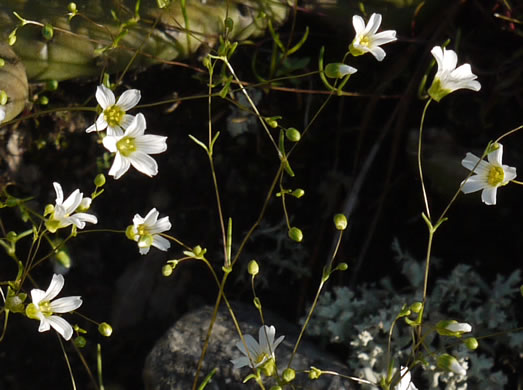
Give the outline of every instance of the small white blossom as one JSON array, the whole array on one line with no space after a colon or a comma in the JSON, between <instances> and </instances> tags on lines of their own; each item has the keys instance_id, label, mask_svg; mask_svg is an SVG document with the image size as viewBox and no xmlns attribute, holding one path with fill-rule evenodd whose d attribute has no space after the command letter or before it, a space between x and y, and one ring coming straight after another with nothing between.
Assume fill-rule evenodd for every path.
<instances>
[{"instance_id":1,"label":"small white blossom","mask_svg":"<svg viewBox=\"0 0 523 390\"><path fill-rule=\"evenodd\" d=\"M465 158L462 161L462 165L469 170L474 170L474 175L463 181L461 190L466 194L477 191L482 190L482 201L488 205L495 205L496 201L497 187L506 185L512 180L516 178L516 168L502 165L503 146L501 144L493 145L497 148L488 154L488 162L481 160L476 156L471 153L467 153Z\"/></svg>"},{"instance_id":2,"label":"small white blossom","mask_svg":"<svg viewBox=\"0 0 523 390\"><path fill-rule=\"evenodd\" d=\"M29 318L35 319L40 321L39 332L49 331L51 327L61 334L65 340L69 340L73 333L72 326L64 319L60 316L54 315L54 313L67 313L77 309L82 305L82 300L80 296L65 297L53 300L60 292L64 285L64 279L62 275L54 274L51 283L46 291L38 289L32 289L31 292L32 303L26 307L26 313Z\"/></svg>"},{"instance_id":3,"label":"small white blossom","mask_svg":"<svg viewBox=\"0 0 523 390\"><path fill-rule=\"evenodd\" d=\"M113 176L117 180L129 169L130 165L147 176L152 177L158 173L158 166L156 162L150 155L164 152L167 148L166 141L167 137L163 136L144 134L146 127L146 123L144 115L139 112L122 135L107 135L103 140L103 146L111 152L116 153L109 175Z\"/></svg>"},{"instance_id":4,"label":"small white blossom","mask_svg":"<svg viewBox=\"0 0 523 390\"><path fill-rule=\"evenodd\" d=\"M5 106L1 105L0 108L0 125L3 122L6 116Z\"/></svg>"},{"instance_id":5,"label":"small white blossom","mask_svg":"<svg viewBox=\"0 0 523 390\"><path fill-rule=\"evenodd\" d=\"M60 184L54 181L53 185L56 193L56 205L47 205L45 215L51 214L48 220L45 221L46 228L52 233L56 232L56 230L72 225L76 226L79 229L84 229L86 222L95 224L98 222L96 216L82 212L74 212L88 209L91 202L91 198L85 198L78 188L64 201L64 196L62 188Z\"/></svg>"},{"instance_id":6,"label":"small white blossom","mask_svg":"<svg viewBox=\"0 0 523 390\"><path fill-rule=\"evenodd\" d=\"M274 326L263 325L259 330L259 341L257 341L250 335L245 335L244 339L247 346L247 351L245 346L241 341L236 344L236 346L244 356L231 360L234 369L240 368L246 366L253 368L256 368L261 366L270 360L275 358L274 351L283 340L285 336L280 336L278 339L274 340L276 331Z\"/></svg>"},{"instance_id":7,"label":"small white blossom","mask_svg":"<svg viewBox=\"0 0 523 390\"><path fill-rule=\"evenodd\" d=\"M470 324L466 323L452 322L445 326L445 329L451 332L458 333L467 333L472 331L472 327Z\"/></svg>"},{"instance_id":8,"label":"small white blossom","mask_svg":"<svg viewBox=\"0 0 523 390\"><path fill-rule=\"evenodd\" d=\"M469 89L478 92L481 88L480 82L476 81L477 76L471 72L471 68L469 64L464 64L456 68L457 62L457 54L452 50L447 50L436 45L431 51L438 64L438 69L433 82L428 91L429 95L435 100L439 102L443 97L452 92L459 89Z\"/></svg>"},{"instance_id":9,"label":"small white blossom","mask_svg":"<svg viewBox=\"0 0 523 390\"><path fill-rule=\"evenodd\" d=\"M410 371L409 372L408 367L401 367L400 372L400 374L401 378L399 382L394 388L394 390L418 390L416 386L412 383Z\"/></svg>"},{"instance_id":10,"label":"small white blossom","mask_svg":"<svg viewBox=\"0 0 523 390\"><path fill-rule=\"evenodd\" d=\"M465 376L467 372L465 363L463 367L454 356L447 354L443 354L438 357L437 362L437 366L441 369L451 372L458 375Z\"/></svg>"},{"instance_id":11,"label":"small white blossom","mask_svg":"<svg viewBox=\"0 0 523 390\"><path fill-rule=\"evenodd\" d=\"M370 18L366 26L363 18L358 15L354 15L352 20L356 35L349 48L350 51L353 56L358 56L370 52L378 61L382 61L386 54L380 46L397 40L395 30L389 30L378 33L376 33L381 23L382 15L380 14L373 13Z\"/></svg>"},{"instance_id":12,"label":"small white blossom","mask_svg":"<svg viewBox=\"0 0 523 390\"><path fill-rule=\"evenodd\" d=\"M137 242L138 244L140 254L144 255L148 253L151 246L153 246L163 251L167 251L170 247L170 242L159 234L171 229L171 224L168 217L165 217L158 219L159 213L154 207L144 218L137 214L133 217L133 225L129 226L126 233L127 237Z\"/></svg>"},{"instance_id":13,"label":"small white blossom","mask_svg":"<svg viewBox=\"0 0 523 390\"><path fill-rule=\"evenodd\" d=\"M132 89L125 91L119 98L117 102L114 93L108 88L103 85L98 85L96 93L96 98L103 111L98 117L95 123L86 129L87 133L95 131L101 131L107 129L107 135L122 135L124 130L129 126L134 118L134 116L125 113L138 104L141 97L140 91L136 89Z\"/></svg>"}]
</instances>

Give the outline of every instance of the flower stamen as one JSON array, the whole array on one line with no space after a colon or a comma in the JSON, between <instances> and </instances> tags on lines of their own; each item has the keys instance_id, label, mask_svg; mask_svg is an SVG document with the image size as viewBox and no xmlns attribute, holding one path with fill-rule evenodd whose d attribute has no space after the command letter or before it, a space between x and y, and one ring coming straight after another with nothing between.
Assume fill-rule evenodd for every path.
<instances>
[{"instance_id":1,"label":"flower stamen","mask_svg":"<svg viewBox=\"0 0 523 390\"><path fill-rule=\"evenodd\" d=\"M136 147L135 138L129 137L123 137L123 138L119 140L116 144L116 146L121 155L125 156L123 157L128 157L134 153L137 149Z\"/></svg>"},{"instance_id":2,"label":"flower stamen","mask_svg":"<svg viewBox=\"0 0 523 390\"><path fill-rule=\"evenodd\" d=\"M488 174L487 181L489 185L496 187L503 184L504 178L504 171L501 167L495 166L491 166L489 171Z\"/></svg>"},{"instance_id":3,"label":"flower stamen","mask_svg":"<svg viewBox=\"0 0 523 390\"><path fill-rule=\"evenodd\" d=\"M121 126L122 121L125 114L125 111L120 108L120 107L116 105L112 105L107 108L103 111L105 121L106 121L109 126L113 127L117 126Z\"/></svg>"}]
</instances>

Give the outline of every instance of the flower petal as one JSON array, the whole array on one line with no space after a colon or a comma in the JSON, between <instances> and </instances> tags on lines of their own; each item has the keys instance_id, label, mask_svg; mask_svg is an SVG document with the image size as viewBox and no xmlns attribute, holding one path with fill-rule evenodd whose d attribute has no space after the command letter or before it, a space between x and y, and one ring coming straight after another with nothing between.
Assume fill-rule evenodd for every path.
<instances>
[{"instance_id":1,"label":"flower petal","mask_svg":"<svg viewBox=\"0 0 523 390\"><path fill-rule=\"evenodd\" d=\"M139 90L135 89L130 89L122 93L122 94L119 98L116 104L117 105L124 111L127 111L137 105L140 100L141 96L141 94Z\"/></svg>"},{"instance_id":2,"label":"flower petal","mask_svg":"<svg viewBox=\"0 0 523 390\"><path fill-rule=\"evenodd\" d=\"M62 275L58 274L54 274L53 276L50 284L44 295L40 301L50 301L58 295L62 289L64 285L64 278ZM34 301L32 302L36 304Z\"/></svg>"},{"instance_id":3,"label":"flower petal","mask_svg":"<svg viewBox=\"0 0 523 390\"><path fill-rule=\"evenodd\" d=\"M107 135L107 136L103 138L103 144L105 148L109 151L113 153L117 152L117 143L122 137L110 135Z\"/></svg>"},{"instance_id":4,"label":"flower petal","mask_svg":"<svg viewBox=\"0 0 523 390\"><path fill-rule=\"evenodd\" d=\"M166 139L168 138L164 136L153 135L149 134L147 135L140 136L135 139L136 146L139 151L149 154L158 154L164 152L167 148Z\"/></svg>"},{"instance_id":5,"label":"flower petal","mask_svg":"<svg viewBox=\"0 0 523 390\"><path fill-rule=\"evenodd\" d=\"M163 232L170 230L172 226L169 220L169 217L163 217L156 221L153 226L149 227L149 231L151 234L155 234Z\"/></svg>"},{"instance_id":6,"label":"flower petal","mask_svg":"<svg viewBox=\"0 0 523 390\"><path fill-rule=\"evenodd\" d=\"M114 177L115 180L119 179L123 174L127 172L130 166L130 162L128 158L126 158L122 157L118 152L115 156L113 163L108 174Z\"/></svg>"},{"instance_id":7,"label":"flower petal","mask_svg":"<svg viewBox=\"0 0 523 390\"><path fill-rule=\"evenodd\" d=\"M367 34L371 35L375 34L381 24L382 19L382 15L378 13L373 13L370 18L365 29L365 34Z\"/></svg>"},{"instance_id":8,"label":"flower petal","mask_svg":"<svg viewBox=\"0 0 523 390\"><path fill-rule=\"evenodd\" d=\"M156 223L159 215L159 213L156 208L152 208L145 217L143 222L147 227L152 226Z\"/></svg>"},{"instance_id":9,"label":"flower petal","mask_svg":"<svg viewBox=\"0 0 523 390\"><path fill-rule=\"evenodd\" d=\"M53 185L56 195L56 203L57 205L61 205L64 197L62 188L60 184L56 182L54 182Z\"/></svg>"},{"instance_id":10,"label":"flower petal","mask_svg":"<svg viewBox=\"0 0 523 390\"><path fill-rule=\"evenodd\" d=\"M170 247L171 245L169 241L163 237L156 234L156 235L153 236L153 241L152 246L156 247L158 249L163 251L167 251Z\"/></svg>"},{"instance_id":11,"label":"flower petal","mask_svg":"<svg viewBox=\"0 0 523 390\"><path fill-rule=\"evenodd\" d=\"M358 15L354 15L352 19L353 26L357 36L365 30L365 23L362 17Z\"/></svg>"},{"instance_id":12,"label":"flower petal","mask_svg":"<svg viewBox=\"0 0 523 390\"><path fill-rule=\"evenodd\" d=\"M97 87L96 95L96 99L98 103L102 108L104 110L108 107L109 107L115 104L115 97L113 92L108 88L102 84Z\"/></svg>"},{"instance_id":13,"label":"flower petal","mask_svg":"<svg viewBox=\"0 0 523 390\"><path fill-rule=\"evenodd\" d=\"M132 121L127 128L125 132L125 136L133 137L135 138L143 135L146 128L146 123L145 118L143 114L139 113L134 117Z\"/></svg>"},{"instance_id":14,"label":"flower petal","mask_svg":"<svg viewBox=\"0 0 523 390\"><path fill-rule=\"evenodd\" d=\"M55 300L50 303L50 307L53 312L60 313L67 313L77 309L81 306L83 302L80 296L72 296L60 298Z\"/></svg>"},{"instance_id":15,"label":"flower petal","mask_svg":"<svg viewBox=\"0 0 523 390\"><path fill-rule=\"evenodd\" d=\"M137 151L127 158L133 167L142 173L150 177L155 176L158 172L158 166L156 161L151 157L148 154Z\"/></svg>"},{"instance_id":16,"label":"flower petal","mask_svg":"<svg viewBox=\"0 0 523 390\"><path fill-rule=\"evenodd\" d=\"M53 316L47 317L47 320L52 327L66 340L68 340L72 337L73 331L72 327L66 320L59 316Z\"/></svg>"},{"instance_id":17,"label":"flower petal","mask_svg":"<svg viewBox=\"0 0 523 390\"><path fill-rule=\"evenodd\" d=\"M497 187L489 187L491 186L484 188L482 194L482 200L485 204L490 205L495 205L496 203Z\"/></svg>"},{"instance_id":18,"label":"flower petal","mask_svg":"<svg viewBox=\"0 0 523 390\"><path fill-rule=\"evenodd\" d=\"M488 187L487 179L478 175L476 175L467 179L464 183L462 181L462 186L461 191L466 194L478 191Z\"/></svg>"},{"instance_id":19,"label":"flower petal","mask_svg":"<svg viewBox=\"0 0 523 390\"><path fill-rule=\"evenodd\" d=\"M87 128L85 133L89 133L95 131L101 131L105 129L108 125L106 121L103 113L101 113L97 118L95 123Z\"/></svg>"}]
</instances>

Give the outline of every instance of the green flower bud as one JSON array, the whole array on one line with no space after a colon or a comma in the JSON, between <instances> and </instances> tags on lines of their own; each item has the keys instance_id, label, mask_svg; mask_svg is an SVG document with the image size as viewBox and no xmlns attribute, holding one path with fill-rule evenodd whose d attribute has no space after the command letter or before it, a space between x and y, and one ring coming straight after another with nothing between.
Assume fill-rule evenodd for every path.
<instances>
[{"instance_id":1,"label":"green flower bud","mask_svg":"<svg viewBox=\"0 0 523 390\"><path fill-rule=\"evenodd\" d=\"M354 68L348 65L341 63L330 63L326 65L325 70L325 75L330 78L342 78L349 74L354 74L357 70Z\"/></svg>"},{"instance_id":2,"label":"green flower bud","mask_svg":"<svg viewBox=\"0 0 523 390\"><path fill-rule=\"evenodd\" d=\"M347 263L340 263L336 268L337 270L341 271L345 271L349 268L348 267Z\"/></svg>"},{"instance_id":3,"label":"green flower bud","mask_svg":"<svg viewBox=\"0 0 523 390\"><path fill-rule=\"evenodd\" d=\"M98 329L99 333L103 336L106 337L110 337L113 331L111 325L105 322L103 322L99 324Z\"/></svg>"},{"instance_id":4,"label":"green flower bud","mask_svg":"<svg viewBox=\"0 0 523 390\"><path fill-rule=\"evenodd\" d=\"M39 100L39 104L43 105L47 105L49 102L49 100L47 96L40 96L38 102Z\"/></svg>"},{"instance_id":5,"label":"green flower bud","mask_svg":"<svg viewBox=\"0 0 523 390\"><path fill-rule=\"evenodd\" d=\"M468 337L470 338L466 338L464 341L465 346L470 350L475 350L478 348L479 344L476 338L472 337Z\"/></svg>"},{"instance_id":6,"label":"green flower bud","mask_svg":"<svg viewBox=\"0 0 523 390\"><path fill-rule=\"evenodd\" d=\"M296 142L300 141L301 137L301 134L297 129L293 128L288 128L285 134L288 140L292 142Z\"/></svg>"},{"instance_id":7,"label":"green flower bud","mask_svg":"<svg viewBox=\"0 0 523 390\"><path fill-rule=\"evenodd\" d=\"M94 183L96 187L103 187L106 182L106 180L105 175L100 173L100 174L97 175L94 180Z\"/></svg>"},{"instance_id":8,"label":"green flower bud","mask_svg":"<svg viewBox=\"0 0 523 390\"><path fill-rule=\"evenodd\" d=\"M27 297L27 294L23 293L19 293L18 295L14 295L13 291L9 288L8 289L8 295L5 301L5 309L15 313L23 313L25 309L23 302L24 302Z\"/></svg>"},{"instance_id":9,"label":"green flower bud","mask_svg":"<svg viewBox=\"0 0 523 390\"><path fill-rule=\"evenodd\" d=\"M173 267L169 264L167 264L162 267L162 272L163 276L167 277L171 275L173 271Z\"/></svg>"},{"instance_id":10,"label":"green flower bud","mask_svg":"<svg viewBox=\"0 0 523 390\"><path fill-rule=\"evenodd\" d=\"M445 371L448 371L464 376L466 375L466 370L462 367L454 356L447 354L443 354L437 358L437 367Z\"/></svg>"},{"instance_id":11,"label":"green flower bud","mask_svg":"<svg viewBox=\"0 0 523 390\"><path fill-rule=\"evenodd\" d=\"M67 7L68 11L72 13L76 13L77 11L77 7L76 3L72 2L70 2Z\"/></svg>"},{"instance_id":12,"label":"green flower bud","mask_svg":"<svg viewBox=\"0 0 523 390\"><path fill-rule=\"evenodd\" d=\"M421 302L416 302L412 304L411 303L410 310L413 312L417 314L418 313L423 309L423 303Z\"/></svg>"},{"instance_id":13,"label":"green flower bud","mask_svg":"<svg viewBox=\"0 0 523 390\"><path fill-rule=\"evenodd\" d=\"M54 32L53 26L51 24L47 24L42 27L42 35L46 40L50 40L53 38Z\"/></svg>"},{"instance_id":14,"label":"green flower bud","mask_svg":"<svg viewBox=\"0 0 523 390\"><path fill-rule=\"evenodd\" d=\"M8 39L8 43L11 47L12 46L16 43L17 38L16 35L16 30L17 29L13 30L11 34L9 35Z\"/></svg>"},{"instance_id":15,"label":"green flower bud","mask_svg":"<svg viewBox=\"0 0 523 390\"><path fill-rule=\"evenodd\" d=\"M46 88L51 91L54 91L58 89L58 86L59 84L57 80L48 80L46 84Z\"/></svg>"},{"instance_id":16,"label":"green flower bud","mask_svg":"<svg viewBox=\"0 0 523 390\"><path fill-rule=\"evenodd\" d=\"M64 267L68 269L71 267L71 259L67 252L64 250L60 250L55 256L56 260Z\"/></svg>"},{"instance_id":17,"label":"green flower bud","mask_svg":"<svg viewBox=\"0 0 523 390\"><path fill-rule=\"evenodd\" d=\"M299 188L290 193L290 195L291 195L299 199L300 198L305 194L305 191L303 189Z\"/></svg>"},{"instance_id":18,"label":"green flower bud","mask_svg":"<svg viewBox=\"0 0 523 390\"><path fill-rule=\"evenodd\" d=\"M313 380L317 379L322 375L322 371L315 367L311 366L308 376L309 376L309 379Z\"/></svg>"},{"instance_id":19,"label":"green flower bud","mask_svg":"<svg viewBox=\"0 0 523 390\"><path fill-rule=\"evenodd\" d=\"M6 104L8 100L8 96L6 92L4 90L0 90L0 105L4 105Z\"/></svg>"},{"instance_id":20,"label":"green flower bud","mask_svg":"<svg viewBox=\"0 0 523 390\"><path fill-rule=\"evenodd\" d=\"M294 380L296 375L295 370L291 368L288 368L284 370L282 376L284 380L284 381L288 383L293 381Z\"/></svg>"},{"instance_id":21,"label":"green flower bud","mask_svg":"<svg viewBox=\"0 0 523 390\"><path fill-rule=\"evenodd\" d=\"M259 267L258 263L254 260L251 260L248 265L248 273L253 276L257 275L259 272Z\"/></svg>"},{"instance_id":22,"label":"green flower bud","mask_svg":"<svg viewBox=\"0 0 523 390\"><path fill-rule=\"evenodd\" d=\"M288 232L288 235L293 241L300 242L303 240L303 235L302 231L298 228L296 227L291 227Z\"/></svg>"},{"instance_id":23,"label":"green flower bud","mask_svg":"<svg viewBox=\"0 0 523 390\"><path fill-rule=\"evenodd\" d=\"M79 348L84 348L86 345L86 340L83 336L79 336L75 338L74 341L75 346Z\"/></svg>"},{"instance_id":24,"label":"green flower bud","mask_svg":"<svg viewBox=\"0 0 523 390\"><path fill-rule=\"evenodd\" d=\"M9 231L6 236L6 239L10 242L15 242L17 237L17 233L13 231Z\"/></svg>"},{"instance_id":25,"label":"green flower bud","mask_svg":"<svg viewBox=\"0 0 523 390\"><path fill-rule=\"evenodd\" d=\"M336 229L341 231L346 229L348 224L348 222L346 216L343 214L339 213L334 216L333 220L336 227Z\"/></svg>"},{"instance_id":26,"label":"green flower bud","mask_svg":"<svg viewBox=\"0 0 523 390\"><path fill-rule=\"evenodd\" d=\"M228 17L227 17L224 22L225 26L228 30L232 30L234 26L234 22L232 18Z\"/></svg>"},{"instance_id":27,"label":"green flower bud","mask_svg":"<svg viewBox=\"0 0 523 390\"><path fill-rule=\"evenodd\" d=\"M5 65L5 60L2 58L0 58L0 67L6 66Z\"/></svg>"}]
</instances>

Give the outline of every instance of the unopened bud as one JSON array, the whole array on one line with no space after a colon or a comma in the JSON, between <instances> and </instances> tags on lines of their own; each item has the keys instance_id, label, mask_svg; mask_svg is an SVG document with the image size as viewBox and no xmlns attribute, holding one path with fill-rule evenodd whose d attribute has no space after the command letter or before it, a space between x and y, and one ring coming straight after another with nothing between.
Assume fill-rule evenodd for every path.
<instances>
[{"instance_id":1,"label":"unopened bud","mask_svg":"<svg viewBox=\"0 0 523 390\"><path fill-rule=\"evenodd\" d=\"M296 227L291 227L288 232L288 235L293 241L300 242L303 240L303 235L302 231L298 228Z\"/></svg>"},{"instance_id":2,"label":"unopened bud","mask_svg":"<svg viewBox=\"0 0 523 390\"><path fill-rule=\"evenodd\" d=\"M412 304L411 303L410 310L413 312L417 314L418 313L423 309L423 303L421 302L416 302Z\"/></svg>"},{"instance_id":3,"label":"unopened bud","mask_svg":"<svg viewBox=\"0 0 523 390\"><path fill-rule=\"evenodd\" d=\"M349 74L353 74L357 72L357 69L345 64L341 63L329 63L325 68L325 75L330 78L342 78L347 75Z\"/></svg>"},{"instance_id":4,"label":"unopened bud","mask_svg":"<svg viewBox=\"0 0 523 390\"><path fill-rule=\"evenodd\" d=\"M94 180L94 183L96 187L102 187L105 185L106 181L105 175L100 173L100 174L97 175Z\"/></svg>"},{"instance_id":5,"label":"unopened bud","mask_svg":"<svg viewBox=\"0 0 523 390\"><path fill-rule=\"evenodd\" d=\"M47 40L51 40L53 37L54 33L53 26L49 24L47 24L43 26L42 31L42 36Z\"/></svg>"},{"instance_id":6,"label":"unopened bud","mask_svg":"<svg viewBox=\"0 0 523 390\"><path fill-rule=\"evenodd\" d=\"M86 345L86 340L83 336L79 336L75 338L74 341L75 346L79 348L84 348Z\"/></svg>"},{"instance_id":7,"label":"unopened bud","mask_svg":"<svg viewBox=\"0 0 523 390\"><path fill-rule=\"evenodd\" d=\"M110 337L112 333L112 326L105 322L103 322L99 324L98 329L99 333L103 336L106 337Z\"/></svg>"},{"instance_id":8,"label":"unopened bud","mask_svg":"<svg viewBox=\"0 0 523 390\"><path fill-rule=\"evenodd\" d=\"M173 267L169 264L167 264L162 267L162 272L163 276L167 277L171 275L173 271Z\"/></svg>"},{"instance_id":9,"label":"unopened bud","mask_svg":"<svg viewBox=\"0 0 523 390\"><path fill-rule=\"evenodd\" d=\"M291 195L297 198L301 198L305 193L305 191L303 189L299 188L291 192L290 195Z\"/></svg>"},{"instance_id":10,"label":"unopened bud","mask_svg":"<svg viewBox=\"0 0 523 390\"><path fill-rule=\"evenodd\" d=\"M47 96L40 96L38 100L39 104L43 105L47 105L49 102L49 100Z\"/></svg>"},{"instance_id":11,"label":"unopened bud","mask_svg":"<svg viewBox=\"0 0 523 390\"><path fill-rule=\"evenodd\" d=\"M254 260L251 260L248 265L248 273L253 276L257 275L259 272L259 267L258 263Z\"/></svg>"},{"instance_id":12,"label":"unopened bud","mask_svg":"<svg viewBox=\"0 0 523 390\"><path fill-rule=\"evenodd\" d=\"M476 338L472 337L468 337L470 338L466 338L464 341L465 346L470 350L475 350L478 348L479 344Z\"/></svg>"},{"instance_id":13,"label":"unopened bud","mask_svg":"<svg viewBox=\"0 0 523 390\"><path fill-rule=\"evenodd\" d=\"M317 379L322 375L322 371L315 367L311 367L311 368L308 375L309 377L309 379L313 380Z\"/></svg>"},{"instance_id":14,"label":"unopened bud","mask_svg":"<svg viewBox=\"0 0 523 390\"><path fill-rule=\"evenodd\" d=\"M333 220L336 227L336 229L341 231L346 229L348 224L348 222L346 216L343 214L339 213L334 216Z\"/></svg>"},{"instance_id":15,"label":"unopened bud","mask_svg":"<svg viewBox=\"0 0 523 390\"><path fill-rule=\"evenodd\" d=\"M72 2L70 2L67 7L69 12L76 13L77 11L77 7L76 3Z\"/></svg>"},{"instance_id":16,"label":"unopened bud","mask_svg":"<svg viewBox=\"0 0 523 390\"><path fill-rule=\"evenodd\" d=\"M288 128L286 131L286 136L288 140L292 142L296 142L300 141L301 137L301 134L297 129L293 128Z\"/></svg>"},{"instance_id":17,"label":"unopened bud","mask_svg":"<svg viewBox=\"0 0 523 390\"><path fill-rule=\"evenodd\" d=\"M0 90L0 105L4 105L6 104L8 100L8 96L6 92L4 90Z\"/></svg>"},{"instance_id":18,"label":"unopened bud","mask_svg":"<svg viewBox=\"0 0 523 390\"><path fill-rule=\"evenodd\" d=\"M288 368L284 370L282 376L285 381L286 382L288 383L293 381L294 380L296 375L295 370L291 368Z\"/></svg>"},{"instance_id":19,"label":"unopened bud","mask_svg":"<svg viewBox=\"0 0 523 390\"><path fill-rule=\"evenodd\" d=\"M437 362L437 366L441 369L446 371L450 371L456 374L464 376L466 375L466 370L462 367L454 356L447 354L443 354L438 357Z\"/></svg>"},{"instance_id":20,"label":"unopened bud","mask_svg":"<svg viewBox=\"0 0 523 390\"><path fill-rule=\"evenodd\" d=\"M340 263L336 268L337 270L341 271L345 271L349 268L348 267L347 263Z\"/></svg>"}]
</instances>

